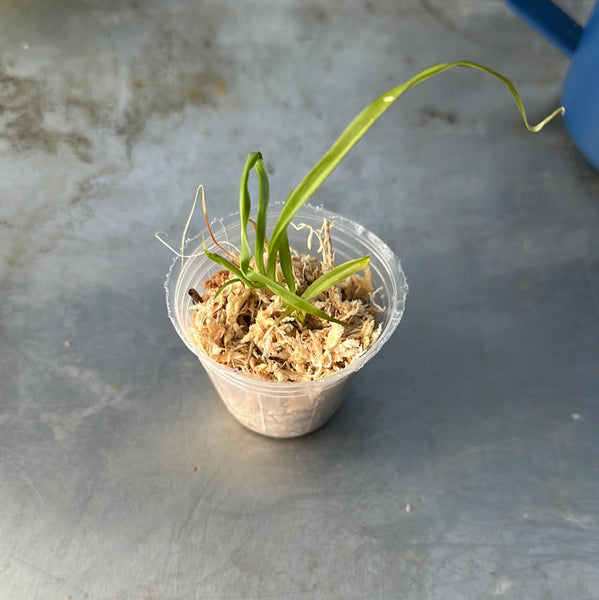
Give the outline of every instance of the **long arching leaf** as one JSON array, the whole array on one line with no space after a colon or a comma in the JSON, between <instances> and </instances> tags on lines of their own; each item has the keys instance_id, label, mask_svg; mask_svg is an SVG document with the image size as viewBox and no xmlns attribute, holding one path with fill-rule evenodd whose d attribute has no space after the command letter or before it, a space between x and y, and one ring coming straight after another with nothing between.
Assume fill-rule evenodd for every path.
<instances>
[{"instance_id":1,"label":"long arching leaf","mask_svg":"<svg viewBox=\"0 0 599 600\"><path fill-rule=\"evenodd\" d=\"M282 241L282 236L295 214L334 170L352 148L370 128L391 106L408 89L434 76L454 67L462 67L476 69L492 75L504 83L513 97L527 129L531 132L536 133L555 117L564 112L563 106L559 108L534 127L529 124L520 97L511 81L499 73L482 65L468 61L457 61L459 62L437 64L427 68L404 83L382 94L363 110L348 126L321 159L308 173L296 188L290 193L271 236L269 261L276 260L276 254Z\"/></svg>"}]
</instances>

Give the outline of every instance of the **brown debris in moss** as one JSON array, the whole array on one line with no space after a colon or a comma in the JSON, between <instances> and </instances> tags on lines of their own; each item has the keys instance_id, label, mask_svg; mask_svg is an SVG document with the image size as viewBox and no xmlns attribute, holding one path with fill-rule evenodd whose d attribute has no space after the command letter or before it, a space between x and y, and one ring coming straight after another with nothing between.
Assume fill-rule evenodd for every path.
<instances>
[{"instance_id":1,"label":"brown debris in moss","mask_svg":"<svg viewBox=\"0 0 599 600\"><path fill-rule=\"evenodd\" d=\"M204 289L208 291L214 290L218 290L229 278L230 273L225 270L220 270L203 283Z\"/></svg>"}]
</instances>

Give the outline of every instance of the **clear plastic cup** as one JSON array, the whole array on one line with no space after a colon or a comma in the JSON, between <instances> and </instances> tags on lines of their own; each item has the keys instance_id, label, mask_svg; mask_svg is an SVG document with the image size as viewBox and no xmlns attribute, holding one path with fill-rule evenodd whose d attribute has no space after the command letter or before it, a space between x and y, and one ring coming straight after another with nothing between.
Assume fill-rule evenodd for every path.
<instances>
[{"instance_id":1,"label":"clear plastic cup","mask_svg":"<svg viewBox=\"0 0 599 600\"><path fill-rule=\"evenodd\" d=\"M408 289L406 279L398 258L382 240L359 224L321 208L305 205L295 216L293 223L305 223L315 229L320 229L324 218L334 223L330 232L336 264L370 254L373 285L378 290L377 301L385 310L379 315L382 328L380 336L370 348L341 371L314 381L300 382L273 382L250 376L218 363L204 354L193 342L188 330L192 325L190 306L194 303L188 293L189 288L202 289L202 283L221 268L201 252L204 242L208 250L217 251L206 231L186 242L186 255L196 255L181 263L181 259L176 259L169 270L165 284L168 314L178 334L190 350L197 355L230 413L244 426L263 435L280 438L301 436L319 428L336 412L354 376L382 347L390 337L402 318ZM235 214L211 224L215 235L220 242L224 239L239 249L240 241L239 216ZM308 253L307 245L309 232L305 229L297 230L290 225L288 232L290 246L300 253ZM272 231L281 207L271 207L272 214L268 216L267 232Z\"/></svg>"}]
</instances>

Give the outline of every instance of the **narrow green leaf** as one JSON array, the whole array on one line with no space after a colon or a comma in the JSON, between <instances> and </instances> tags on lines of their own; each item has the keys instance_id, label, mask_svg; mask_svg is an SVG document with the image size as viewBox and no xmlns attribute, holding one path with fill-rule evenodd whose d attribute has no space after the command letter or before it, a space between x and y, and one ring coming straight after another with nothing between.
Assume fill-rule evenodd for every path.
<instances>
[{"instance_id":1,"label":"narrow green leaf","mask_svg":"<svg viewBox=\"0 0 599 600\"><path fill-rule=\"evenodd\" d=\"M535 133L539 131L551 120L564 112L563 106L557 109L537 125L531 126L528 122L522 102L515 88L509 79L495 71L479 64L468 61L461 61L452 63L442 63L428 67L404 83L382 94L363 110L348 126L331 147L288 197L271 237L270 246L269 262L276 260L276 253L281 243L283 234L295 214L333 171L352 148L378 119L408 89L434 76L454 67L464 67L479 70L492 75L504 83L513 97L528 131Z\"/></svg>"},{"instance_id":2,"label":"narrow green leaf","mask_svg":"<svg viewBox=\"0 0 599 600\"><path fill-rule=\"evenodd\" d=\"M255 231L255 248L254 252L256 264L258 271L263 274L265 273L264 260L267 212L269 201L269 183L267 171L262 160L258 159L255 164L255 168L258 180L258 202Z\"/></svg>"},{"instance_id":3,"label":"narrow green leaf","mask_svg":"<svg viewBox=\"0 0 599 600\"><path fill-rule=\"evenodd\" d=\"M282 272L288 288L291 292L295 293L295 283L293 275L292 261L287 232L285 231L282 238L279 250L279 259Z\"/></svg>"},{"instance_id":4,"label":"narrow green leaf","mask_svg":"<svg viewBox=\"0 0 599 600\"><path fill-rule=\"evenodd\" d=\"M317 296L348 277L368 266L370 262L370 256L365 256L344 263L323 274L310 285L300 296L304 299L309 300Z\"/></svg>"},{"instance_id":5,"label":"narrow green leaf","mask_svg":"<svg viewBox=\"0 0 599 600\"><path fill-rule=\"evenodd\" d=\"M258 286L251 282L248 278L238 267L228 260L221 256L215 253L209 252L208 250L204 250L205 255L212 260L225 269L232 273L247 286L255 289L258 287L265 287L263 286ZM254 272L249 270L248 275Z\"/></svg>"},{"instance_id":6,"label":"narrow green leaf","mask_svg":"<svg viewBox=\"0 0 599 600\"><path fill-rule=\"evenodd\" d=\"M239 192L239 206L241 233L241 245L239 259L241 272L248 273L251 257L251 251L247 235L247 227L250 214L251 206L248 184L249 173L259 159L263 158L259 152L252 152L248 154L241 178Z\"/></svg>"},{"instance_id":7,"label":"narrow green leaf","mask_svg":"<svg viewBox=\"0 0 599 600\"><path fill-rule=\"evenodd\" d=\"M249 275L252 281L258 283L263 287L267 288L272 292L281 298L284 303L300 313L308 313L326 320L332 322L345 326L350 325L330 316L307 301L264 275L253 270Z\"/></svg>"},{"instance_id":8,"label":"narrow green leaf","mask_svg":"<svg viewBox=\"0 0 599 600\"><path fill-rule=\"evenodd\" d=\"M277 256L277 252L273 250L271 245L269 241L268 247L267 260L266 271L266 275L270 280L276 281L276 271L277 261L276 263Z\"/></svg>"}]
</instances>

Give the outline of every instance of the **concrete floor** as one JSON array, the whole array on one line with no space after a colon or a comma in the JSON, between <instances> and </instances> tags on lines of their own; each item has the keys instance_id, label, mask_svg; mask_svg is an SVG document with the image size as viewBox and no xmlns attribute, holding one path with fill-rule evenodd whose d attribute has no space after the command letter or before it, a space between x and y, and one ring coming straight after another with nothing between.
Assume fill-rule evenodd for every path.
<instances>
[{"instance_id":1,"label":"concrete floor","mask_svg":"<svg viewBox=\"0 0 599 600\"><path fill-rule=\"evenodd\" d=\"M205 186L212 217L234 212L241 169L248 151L262 150L270 173L272 198L283 200L359 110L373 98L433 63L467 58L491 66L513 79L534 122L556 107L567 61L497 1L443 0L185 2L0 1L0 521L0 597L30 599L352 598L466 599L496 596L531 599L594 598L599 587L599 403L599 176L576 151L559 121L536 136L526 133L509 93L489 76L464 70L449 72L408 92L361 141L313 200L372 229L401 256L411 287L406 315L396 334L355 384L338 414L321 431L282 443L251 434L229 417L196 359L180 341L167 318L162 283L172 256L153 237L161 229L177 241L199 182ZM561 3L584 23L593 2L582 0Z\"/></svg>"}]
</instances>

